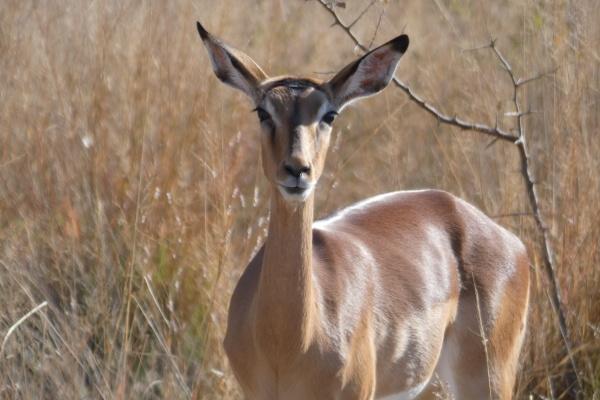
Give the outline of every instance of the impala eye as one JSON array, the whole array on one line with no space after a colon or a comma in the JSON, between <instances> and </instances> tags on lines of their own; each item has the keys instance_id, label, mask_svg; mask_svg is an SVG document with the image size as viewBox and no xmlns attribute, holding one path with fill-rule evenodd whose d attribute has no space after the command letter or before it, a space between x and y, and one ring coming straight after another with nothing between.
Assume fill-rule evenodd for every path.
<instances>
[{"instance_id":1,"label":"impala eye","mask_svg":"<svg viewBox=\"0 0 600 400\"><path fill-rule=\"evenodd\" d=\"M338 114L338 113L334 111L330 111L323 116L322 121L328 125L331 125Z\"/></svg>"},{"instance_id":2,"label":"impala eye","mask_svg":"<svg viewBox=\"0 0 600 400\"><path fill-rule=\"evenodd\" d=\"M257 113L259 120L261 123L271 119L271 118L268 112L263 109L259 107L254 110L257 112Z\"/></svg>"}]
</instances>

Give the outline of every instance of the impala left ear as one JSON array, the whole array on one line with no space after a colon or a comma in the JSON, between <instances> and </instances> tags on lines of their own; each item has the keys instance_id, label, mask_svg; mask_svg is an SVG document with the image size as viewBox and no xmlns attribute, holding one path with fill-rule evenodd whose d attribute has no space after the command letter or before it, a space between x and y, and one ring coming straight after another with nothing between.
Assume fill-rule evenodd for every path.
<instances>
[{"instance_id":1,"label":"impala left ear","mask_svg":"<svg viewBox=\"0 0 600 400\"><path fill-rule=\"evenodd\" d=\"M260 83L267 78L266 74L252 58L242 52L227 45L211 34L197 21L197 30L208 52L214 72L221 81L243 92L256 101L258 97Z\"/></svg>"},{"instance_id":2,"label":"impala left ear","mask_svg":"<svg viewBox=\"0 0 600 400\"><path fill-rule=\"evenodd\" d=\"M375 94L384 89L389 83L393 77L398 63L400 59L407 49L409 44L409 39L407 35L401 35L377 48L371 51L352 63L348 65L335 75L327 84L333 96L334 102L340 111L346 105L354 100Z\"/></svg>"}]
</instances>

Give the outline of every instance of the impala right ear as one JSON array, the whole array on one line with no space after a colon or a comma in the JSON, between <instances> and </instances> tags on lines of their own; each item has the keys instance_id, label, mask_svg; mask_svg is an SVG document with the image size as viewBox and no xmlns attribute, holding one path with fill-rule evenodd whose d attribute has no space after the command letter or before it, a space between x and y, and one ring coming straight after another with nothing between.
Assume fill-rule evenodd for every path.
<instances>
[{"instance_id":1,"label":"impala right ear","mask_svg":"<svg viewBox=\"0 0 600 400\"><path fill-rule=\"evenodd\" d=\"M261 82L267 79L267 75L251 58L242 52L226 45L206 31L201 24L197 21L197 28L200 36L208 52L214 72L221 81L245 93L254 100L257 101L258 97L258 89Z\"/></svg>"}]
</instances>

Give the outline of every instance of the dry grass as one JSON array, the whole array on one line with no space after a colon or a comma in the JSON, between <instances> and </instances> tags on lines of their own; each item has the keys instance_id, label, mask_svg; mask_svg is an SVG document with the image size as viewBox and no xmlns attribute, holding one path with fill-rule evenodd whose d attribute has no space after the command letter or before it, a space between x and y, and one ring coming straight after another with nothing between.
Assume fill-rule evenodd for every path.
<instances>
[{"instance_id":1,"label":"dry grass","mask_svg":"<svg viewBox=\"0 0 600 400\"><path fill-rule=\"evenodd\" d=\"M176 1L172 2L108 1L97 2L5 0L0 10L0 339L11 331L0 359L0 398L30 399L131 398L240 398L220 346L229 296L242 268L265 235L267 193L259 162L256 119L243 96L221 85L213 75L194 27L195 19L251 55L273 74L327 72L340 68L354 56L351 44L341 31L329 28L330 19L315 2ZM552 232L574 351L588 399L600 397L600 136L600 10L594 0L540 2L523 0L489 1L415 0L398 3L378 1L354 29L368 43L381 10L386 10L375 42L379 43L405 28L413 41L397 75L446 112L493 124L497 115L502 126L511 128L510 84L490 51L463 52L495 37L521 77L558 66L554 76L529 85L521 100L534 110L526 124L544 211ZM568 366L547 295L548 285L542 271L534 223L529 215L511 215L529 211L514 149L509 143L489 145L489 138L439 125L397 90L392 89L345 112L338 121L326 173L318 190L317 215L322 215L368 195L403 188L436 187L448 190L474 203L523 238L529 248L534 272L529 327L518 384L518 398L567 398L565 380ZM366 3L350 1L341 15L349 22ZM10 330L18 320L44 301L49 302Z\"/></svg>"}]
</instances>

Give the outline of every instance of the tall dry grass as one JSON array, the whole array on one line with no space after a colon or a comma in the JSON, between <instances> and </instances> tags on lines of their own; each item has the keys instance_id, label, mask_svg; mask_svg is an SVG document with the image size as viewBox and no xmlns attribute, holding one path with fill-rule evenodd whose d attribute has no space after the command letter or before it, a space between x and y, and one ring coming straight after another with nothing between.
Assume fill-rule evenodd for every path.
<instances>
[{"instance_id":1,"label":"tall dry grass","mask_svg":"<svg viewBox=\"0 0 600 400\"><path fill-rule=\"evenodd\" d=\"M315 2L255 1L91 2L4 0L0 6L0 337L7 340L0 358L0 398L30 399L135 398L240 398L221 348L229 296L244 266L265 236L268 192L260 169L256 122L247 99L216 81L194 28L195 19L254 57L272 74L291 72L325 77L355 57L351 43ZM463 51L495 37L521 77L558 67L551 77L528 85L520 100L534 111L526 123L543 210L551 230L576 359L587 399L600 397L600 157L600 27L600 10L594 0L557 1L506 0L496 1L413 0L400 3L379 0L353 29L367 42L371 39L381 10L386 9L374 42L379 43L405 29L412 43L398 70L398 76L445 112L492 124L496 120L507 129L514 125L507 76L489 51ZM441 125L392 87L378 97L361 102L337 120L326 173L318 188L317 215L322 215L369 195L391 190L430 187L444 188L474 203L522 238L530 250L533 274L529 327L517 389L517 398L568 398L565 377L569 369L548 297L548 285L542 269L535 226L530 215L514 146ZM350 22L368 2L349 2L339 13ZM16 325L21 317L45 301L47 305Z\"/></svg>"}]
</instances>

